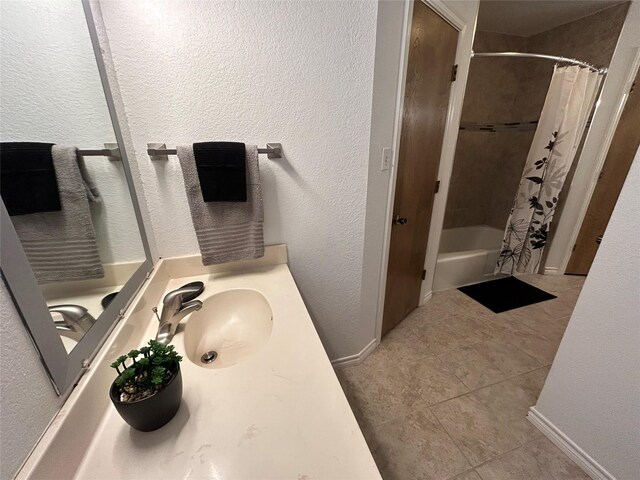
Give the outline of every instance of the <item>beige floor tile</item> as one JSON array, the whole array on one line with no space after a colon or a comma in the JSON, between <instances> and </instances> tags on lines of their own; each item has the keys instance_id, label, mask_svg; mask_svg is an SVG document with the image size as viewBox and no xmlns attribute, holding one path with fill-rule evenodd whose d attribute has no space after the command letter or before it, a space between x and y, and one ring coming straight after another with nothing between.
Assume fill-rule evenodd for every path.
<instances>
[{"instance_id":1,"label":"beige floor tile","mask_svg":"<svg viewBox=\"0 0 640 480\"><path fill-rule=\"evenodd\" d=\"M458 348L464 345L459 339L446 330L440 322L423 326L423 328L415 331L417 337L422 344L426 345L429 350L435 355L439 355L451 349Z\"/></svg>"},{"instance_id":2,"label":"beige floor tile","mask_svg":"<svg viewBox=\"0 0 640 480\"><path fill-rule=\"evenodd\" d=\"M448 293L452 301L461 308L463 313L469 314L479 318L489 318L496 314L472 298L456 289L441 293Z\"/></svg>"},{"instance_id":3,"label":"beige floor tile","mask_svg":"<svg viewBox=\"0 0 640 480\"><path fill-rule=\"evenodd\" d=\"M543 436L527 445L523 448L532 455L542 467L552 475L555 480L589 480L590 478L584 471L553 444L550 440Z\"/></svg>"},{"instance_id":4,"label":"beige floor tile","mask_svg":"<svg viewBox=\"0 0 640 480\"><path fill-rule=\"evenodd\" d=\"M525 444L544 435L525 417L518 419L510 422L506 425L510 433L515 437L516 437L521 444Z\"/></svg>"},{"instance_id":5,"label":"beige floor tile","mask_svg":"<svg viewBox=\"0 0 640 480\"><path fill-rule=\"evenodd\" d=\"M542 317L531 317L522 321L522 323L531 329L543 335L547 338L553 341L560 341L564 335L564 333L568 324L569 317L554 318Z\"/></svg>"},{"instance_id":6,"label":"beige floor tile","mask_svg":"<svg viewBox=\"0 0 640 480\"><path fill-rule=\"evenodd\" d=\"M587 478L578 467L527 421L526 415L530 406L535 404L580 290L583 279L565 276L550 278L531 276L525 280L558 296L558 301L545 302L498 314L493 313L457 290L437 293L426 306L418 308L385 337L382 343L361 365L336 370L339 380L385 479L453 478L460 480L518 479L583 480ZM497 371L508 379L501 380ZM470 465L480 465L475 471ZM476 386L482 387L469 393Z\"/></svg>"},{"instance_id":7,"label":"beige floor tile","mask_svg":"<svg viewBox=\"0 0 640 480\"><path fill-rule=\"evenodd\" d=\"M417 394L410 391L403 391L402 387L374 380L365 384L354 384L347 396L353 412L360 425L376 426L395 418L402 417L408 414L415 402L421 400Z\"/></svg>"},{"instance_id":8,"label":"beige floor tile","mask_svg":"<svg viewBox=\"0 0 640 480\"><path fill-rule=\"evenodd\" d=\"M535 371L527 373L481 389L472 394L487 407L496 418L506 426L511 434L516 437L521 444L528 442L539 437L539 431L525 419L530 407L536 404L539 393L544 383L548 369L544 367Z\"/></svg>"},{"instance_id":9,"label":"beige floor tile","mask_svg":"<svg viewBox=\"0 0 640 480\"><path fill-rule=\"evenodd\" d=\"M535 370L515 377L511 380L521 388L528 391L537 401L537 399L543 387L550 370L550 366L545 366Z\"/></svg>"},{"instance_id":10,"label":"beige floor tile","mask_svg":"<svg viewBox=\"0 0 640 480\"><path fill-rule=\"evenodd\" d=\"M414 329L418 328L426 322L428 321L427 318L421 307L415 310L402 320L399 324L395 326L392 332L396 331L403 331L407 330L411 331ZM386 336L382 339L386 338Z\"/></svg>"},{"instance_id":11,"label":"beige floor tile","mask_svg":"<svg viewBox=\"0 0 640 480\"><path fill-rule=\"evenodd\" d=\"M537 304L539 308L553 318L557 318L570 316L572 313L579 296L579 292L575 290L567 290L559 293L556 299L551 300Z\"/></svg>"},{"instance_id":12,"label":"beige floor tile","mask_svg":"<svg viewBox=\"0 0 640 480\"><path fill-rule=\"evenodd\" d=\"M442 427L426 408L417 408L406 417L391 421L379 427L369 441L373 456L385 480L403 480L410 479L443 480L448 479L470 468L470 464Z\"/></svg>"},{"instance_id":13,"label":"beige floor tile","mask_svg":"<svg viewBox=\"0 0 640 480\"><path fill-rule=\"evenodd\" d=\"M531 275L524 275L518 276L519 279L555 295L563 291L582 287L586 278L585 276L565 275L545 275L533 274Z\"/></svg>"},{"instance_id":14,"label":"beige floor tile","mask_svg":"<svg viewBox=\"0 0 640 480\"><path fill-rule=\"evenodd\" d=\"M461 314L425 324L419 328L413 329L422 342L429 346L430 349L437 354L441 354L448 350L460 348L487 340L495 337L496 333L486 322L470 315Z\"/></svg>"},{"instance_id":15,"label":"beige floor tile","mask_svg":"<svg viewBox=\"0 0 640 480\"><path fill-rule=\"evenodd\" d=\"M412 364L400 366L403 377L419 394L425 404L430 405L444 401L469 392L469 390L447 367L438 357L430 356Z\"/></svg>"},{"instance_id":16,"label":"beige floor tile","mask_svg":"<svg viewBox=\"0 0 640 480\"><path fill-rule=\"evenodd\" d=\"M456 341L456 337L444 328L445 322L449 321L450 317L445 318L435 319L418 325L412 326L412 328L416 336L428 344L436 342L445 348L450 344Z\"/></svg>"},{"instance_id":17,"label":"beige floor tile","mask_svg":"<svg viewBox=\"0 0 640 480\"><path fill-rule=\"evenodd\" d=\"M531 454L520 447L480 466L477 470L483 480L555 480L542 467Z\"/></svg>"},{"instance_id":18,"label":"beige floor tile","mask_svg":"<svg viewBox=\"0 0 640 480\"><path fill-rule=\"evenodd\" d=\"M434 414L470 462L474 465L478 465L500 455L505 452L518 446L518 440L508 432L507 428L495 418L481 402L471 395L465 395L431 407Z\"/></svg>"},{"instance_id":19,"label":"beige floor tile","mask_svg":"<svg viewBox=\"0 0 640 480\"><path fill-rule=\"evenodd\" d=\"M460 346L464 346L493 338L501 332L492 327L491 324L484 319L471 314L461 314L445 319L442 323L445 328L462 341L465 345Z\"/></svg>"},{"instance_id":20,"label":"beige floor tile","mask_svg":"<svg viewBox=\"0 0 640 480\"><path fill-rule=\"evenodd\" d=\"M460 313L460 305L456 302L457 294L457 290L449 290L447 291L434 293L429 301L417 309L418 313L423 319L428 321L441 319Z\"/></svg>"},{"instance_id":21,"label":"beige floor tile","mask_svg":"<svg viewBox=\"0 0 640 480\"><path fill-rule=\"evenodd\" d=\"M393 362L388 353L381 348L377 348L362 365L346 368L341 372L342 382L349 392L347 396L355 416L361 425L366 424L374 426L407 414L416 402L423 402L419 390L419 386L414 383L404 374L400 370L397 364Z\"/></svg>"},{"instance_id":22,"label":"beige floor tile","mask_svg":"<svg viewBox=\"0 0 640 480\"><path fill-rule=\"evenodd\" d=\"M498 382L507 376L484 356L475 349L475 345L453 350L450 350L439 356L445 364L469 389L474 390L478 388Z\"/></svg>"},{"instance_id":23,"label":"beige floor tile","mask_svg":"<svg viewBox=\"0 0 640 480\"><path fill-rule=\"evenodd\" d=\"M497 328L501 329L504 334L514 334L519 336L532 338L537 337L549 340L554 354L567 326L570 315L558 316L554 316L540 306L544 303L536 304L502 313L496 316L491 322ZM549 356L545 354L545 362L546 364Z\"/></svg>"},{"instance_id":24,"label":"beige floor tile","mask_svg":"<svg viewBox=\"0 0 640 480\"><path fill-rule=\"evenodd\" d=\"M528 355L534 358L543 365L547 365L551 364L559 346L560 339L550 339L539 332L521 330L520 332L508 333L504 335L505 340L523 351Z\"/></svg>"},{"instance_id":25,"label":"beige floor tile","mask_svg":"<svg viewBox=\"0 0 640 480\"><path fill-rule=\"evenodd\" d=\"M453 480L482 480L478 473L474 470L470 470L470 471L465 472L455 477Z\"/></svg>"},{"instance_id":26,"label":"beige floor tile","mask_svg":"<svg viewBox=\"0 0 640 480\"><path fill-rule=\"evenodd\" d=\"M590 478L573 462L545 437L541 437L536 440L508 453L477 468L478 472L483 480L586 480Z\"/></svg>"},{"instance_id":27,"label":"beige floor tile","mask_svg":"<svg viewBox=\"0 0 640 480\"><path fill-rule=\"evenodd\" d=\"M384 349L397 365L404 365L412 363L434 353L434 349L420 339L411 328L404 328L402 329L394 329L387 334L383 339L379 348Z\"/></svg>"},{"instance_id":28,"label":"beige floor tile","mask_svg":"<svg viewBox=\"0 0 640 480\"><path fill-rule=\"evenodd\" d=\"M532 370L541 365L539 361L528 355L520 349L508 343L504 337L490 340L476 344L472 347L496 366L505 374L509 376L516 375Z\"/></svg>"},{"instance_id":29,"label":"beige floor tile","mask_svg":"<svg viewBox=\"0 0 640 480\"><path fill-rule=\"evenodd\" d=\"M494 321L496 325L500 325L503 329L503 331L514 332L519 332L528 328L523 327L524 322L534 319L539 319L550 320L552 319L547 312L540 307L541 303L539 303L504 312L496 315L496 317Z\"/></svg>"}]
</instances>

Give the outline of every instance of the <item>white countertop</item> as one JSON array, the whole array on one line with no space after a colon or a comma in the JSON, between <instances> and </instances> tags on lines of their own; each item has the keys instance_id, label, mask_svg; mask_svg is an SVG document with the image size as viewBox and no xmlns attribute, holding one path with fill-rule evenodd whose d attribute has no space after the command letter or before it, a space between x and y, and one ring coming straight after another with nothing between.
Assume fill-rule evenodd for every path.
<instances>
[{"instance_id":1,"label":"white countertop","mask_svg":"<svg viewBox=\"0 0 640 480\"><path fill-rule=\"evenodd\" d=\"M159 430L143 433L132 429L120 418L113 406L109 406L75 474L76 479L259 479L296 480L381 479L380 475L324 350L287 266L279 264L241 273L228 272L171 279L165 291L169 291L189 282L199 280L205 282L205 291L199 298L204 301L212 294L234 288L255 289L264 295L273 310L273 327L270 339L262 349L246 360L229 368L206 369L191 363L184 351L183 334L178 331L173 343L182 355L183 395L182 405L173 420ZM155 336L158 323L151 320L139 344Z\"/></svg>"}]
</instances>

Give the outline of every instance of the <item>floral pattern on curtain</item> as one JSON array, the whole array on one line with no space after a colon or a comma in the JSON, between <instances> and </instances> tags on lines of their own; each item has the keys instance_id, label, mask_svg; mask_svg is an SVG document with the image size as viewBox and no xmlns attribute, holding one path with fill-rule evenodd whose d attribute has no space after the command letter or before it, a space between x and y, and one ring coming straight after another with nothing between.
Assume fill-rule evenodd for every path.
<instances>
[{"instance_id":1,"label":"floral pattern on curtain","mask_svg":"<svg viewBox=\"0 0 640 480\"><path fill-rule=\"evenodd\" d=\"M563 67L556 66L534 138L527 159L523 173L504 233L500 255L494 273L537 273L552 221L566 177L571 167L589 115L593 107L600 80L598 73L575 66Z\"/></svg>"}]
</instances>

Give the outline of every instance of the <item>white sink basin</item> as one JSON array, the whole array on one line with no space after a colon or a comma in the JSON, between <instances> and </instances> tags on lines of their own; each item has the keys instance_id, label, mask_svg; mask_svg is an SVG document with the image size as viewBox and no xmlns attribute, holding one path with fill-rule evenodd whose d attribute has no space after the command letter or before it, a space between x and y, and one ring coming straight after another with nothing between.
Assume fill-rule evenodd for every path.
<instances>
[{"instance_id":1,"label":"white sink basin","mask_svg":"<svg viewBox=\"0 0 640 480\"><path fill-rule=\"evenodd\" d=\"M270 305L264 296L256 290L244 289L233 289L216 294L203 300L203 307L189 316L184 329L184 339L186 354L190 361L199 366L212 369L229 367L249 358L263 347L271 336L273 313ZM203 358L208 352L215 352L215 359L208 364Z\"/></svg>"}]
</instances>

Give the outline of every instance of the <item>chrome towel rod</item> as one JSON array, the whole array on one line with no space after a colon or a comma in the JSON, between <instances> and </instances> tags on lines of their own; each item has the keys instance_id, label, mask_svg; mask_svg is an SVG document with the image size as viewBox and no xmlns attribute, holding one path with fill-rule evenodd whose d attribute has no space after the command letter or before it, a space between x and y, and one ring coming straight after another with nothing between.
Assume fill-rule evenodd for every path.
<instances>
[{"instance_id":1,"label":"chrome towel rod","mask_svg":"<svg viewBox=\"0 0 640 480\"><path fill-rule=\"evenodd\" d=\"M114 161L120 161L121 158L118 146L116 143L104 143L105 148L101 149L77 149L77 155L82 157L93 156L101 156L108 157L109 160Z\"/></svg>"},{"instance_id":2,"label":"chrome towel rod","mask_svg":"<svg viewBox=\"0 0 640 480\"><path fill-rule=\"evenodd\" d=\"M167 155L177 155L177 149L167 149L165 144L153 143L148 143L147 153L151 158L151 160L168 160ZM282 145L279 143L267 143L266 148L258 148L258 154L266 154L269 159L275 159L282 158Z\"/></svg>"}]
</instances>

